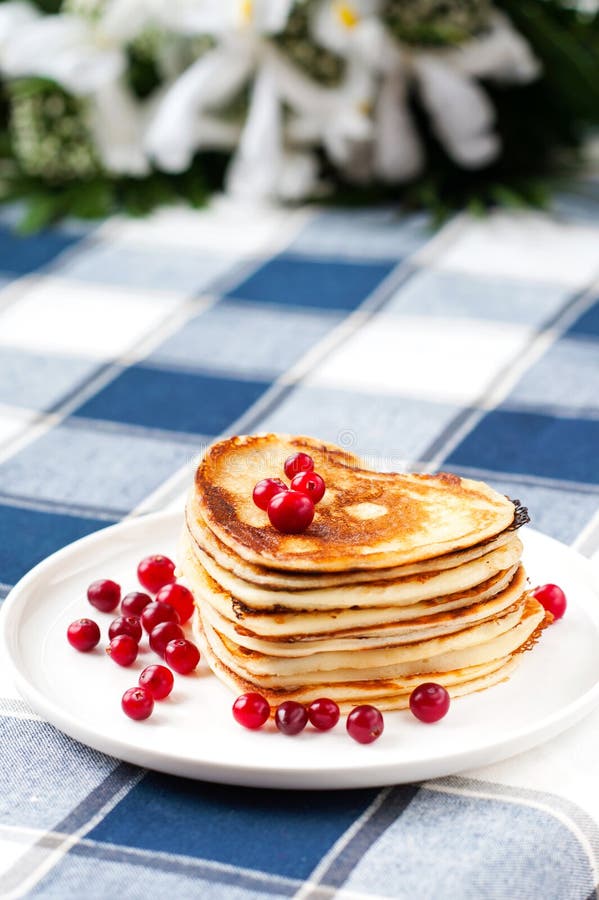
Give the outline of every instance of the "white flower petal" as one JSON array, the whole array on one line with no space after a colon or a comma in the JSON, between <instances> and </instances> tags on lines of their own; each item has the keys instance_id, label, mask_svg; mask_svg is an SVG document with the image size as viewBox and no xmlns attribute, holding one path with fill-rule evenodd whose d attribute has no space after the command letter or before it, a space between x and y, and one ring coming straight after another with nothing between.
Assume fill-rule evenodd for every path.
<instances>
[{"instance_id":1,"label":"white flower petal","mask_svg":"<svg viewBox=\"0 0 599 900\"><path fill-rule=\"evenodd\" d=\"M158 14L159 8L155 0L108 0L97 25L97 30L106 38L119 44L123 44L137 37L148 25L158 21Z\"/></svg>"},{"instance_id":2,"label":"white flower petal","mask_svg":"<svg viewBox=\"0 0 599 900\"><path fill-rule=\"evenodd\" d=\"M322 140L329 157L337 164L343 166L348 159L353 155L352 144L370 142L373 132L373 125L370 119L358 110L346 109L340 109L334 119L323 126Z\"/></svg>"},{"instance_id":3,"label":"white flower petal","mask_svg":"<svg viewBox=\"0 0 599 900\"><path fill-rule=\"evenodd\" d=\"M196 147L215 149L233 150L237 146L242 130L240 125L236 123L221 120L214 116L203 114L198 119L196 125Z\"/></svg>"},{"instance_id":4,"label":"white flower petal","mask_svg":"<svg viewBox=\"0 0 599 900\"><path fill-rule=\"evenodd\" d=\"M208 34L219 35L235 27L238 23L240 11L240 0L183 0L171 0L171 2L165 3L160 11L159 17L163 25L181 33L192 34Z\"/></svg>"},{"instance_id":5,"label":"white flower petal","mask_svg":"<svg viewBox=\"0 0 599 900\"><path fill-rule=\"evenodd\" d=\"M330 158L338 164L342 164L353 155L352 144L371 140L373 125L368 113L375 96L376 76L360 63L348 63L342 84L335 88L322 88L307 79L286 61L271 51L269 55L269 64L276 75L279 92L293 113L288 122L287 131L292 140L303 145L323 143Z\"/></svg>"},{"instance_id":6,"label":"white flower petal","mask_svg":"<svg viewBox=\"0 0 599 900\"><path fill-rule=\"evenodd\" d=\"M105 168L115 174L123 174L141 177L149 172L150 166L144 153L142 137L145 117L141 105L133 97L128 89L118 81L103 87L92 96L89 117L89 123L99 155Z\"/></svg>"},{"instance_id":7,"label":"white flower petal","mask_svg":"<svg viewBox=\"0 0 599 900\"><path fill-rule=\"evenodd\" d=\"M33 22L37 19L39 14L29 3L21 2L12 2L0 3L0 65L3 61L2 55L4 49L18 34L23 27Z\"/></svg>"},{"instance_id":8,"label":"white flower petal","mask_svg":"<svg viewBox=\"0 0 599 900\"><path fill-rule=\"evenodd\" d=\"M398 72L383 80L375 108L374 172L385 181L396 182L408 180L416 175L422 167L424 161L422 149L407 103L407 88L404 77Z\"/></svg>"},{"instance_id":9,"label":"white flower petal","mask_svg":"<svg viewBox=\"0 0 599 900\"><path fill-rule=\"evenodd\" d=\"M351 45L347 48L349 53L357 57L364 63L376 71L384 71L397 68L401 58L400 48L381 21L375 18L365 20L353 30Z\"/></svg>"},{"instance_id":10,"label":"white flower petal","mask_svg":"<svg viewBox=\"0 0 599 900\"><path fill-rule=\"evenodd\" d=\"M493 18L490 30L458 47L447 52L446 58L448 63L467 74L507 81L527 82L535 78L540 74L540 65L527 42L513 27L508 19L503 15L496 13Z\"/></svg>"},{"instance_id":11,"label":"white flower petal","mask_svg":"<svg viewBox=\"0 0 599 900\"><path fill-rule=\"evenodd\" d=\"M343 82L337 90L333 92L335 103L332 111L323 123L323 142L330 158L340 166L345 166L349 160L355 158L355 145L368 145L372 139L374 128L370 113L375 100L377 80L376 74L359 62L349 60Z\"/></svg>"},{"instance_id":12,"label":"white flower petal","mask_svg":"<svg viewBox=\"0 0 599 900\"><path fill-rule=\"evenodd\" d=\"M198 144L197 118L201 110L214 108L232 97L249 75L253 62L252 55L247 52L233 52L224 44L197 60L183 73L165 93L155 113L148 129L145 141L146 150L161 169L173 172L184 171L189 165Z\"/></svg>"},{"instance_id":13,"label":"white flower petal","mask_svg":"<svg viewBox=\"0 0 599 900\"><path fill-rule=\"evenodd\" d=\"M169 4L165 3L160 18L163 24L177 31L189 34L222 34L236 30L241 32L270 34L279 32L284 29L295 0L199 0L173 0Z\"/></svg>"},{"instance_id":14,"label":"white flower petal","mask_svg":"<svg viewBox=\"0 0 599 900\"><path fill-rule=\"evenodd\" d=\"M306 76L294 66L281 54L274 47L265 47L263 57L267 60L269 68L276 76L280 96L296 111L303 113L309 118L331 115L336 103L334 91L322 87Z\"/></svg>"},{"instance_id":15,"label":"white flower petal","mask_svg":"<svg viewBox=\"0 0 599 900\"><path fill-rule=\"evenodd\" d=\"M311 153L283 153L279 175L276 186L277 195L282 199L288 201L299 201L313 194L319 190L318 165L316 158Z\"/></svg>"},{"instance_id":16,"label":"white flower petal","mask_svg":"<svg viewBox=\"0 0 599 900\"><path fill-rule=\"evenodd\" d=\"M39 19L24 27L13 39L4 54L4 68L8 75L15 76L35 75L52 79L74 94L83 95L90 93L119 77L125 67L125 56L120 50L111 48L103 49L95 45L92 25L71 15L53 15Z\"/></svg>"},{"instance_id":17,"label":"white flower petal","mask_svg":"<svg viewBox=\"0 0 599 900\"><path fill-rule=\"evenodd\" d=\"M494 110L486 94L478 84L433 56L421 54L414 62L420 97L430 116L432 127L451 157L462 166L475 168L484 166L493 160L500 152L500 142L493 132Z\"/></svg>"},{"instance_id":18,"label":"white flower petal","mask_svg":"<svg viewBox=\"0 0 599 900\"><path fill-rule=\"evenodd\" d=\"M282 153L281 108L276 79L272 70L265 65L258 73L253 87L248 115L237 150L230 164L226 180L227 190L231 195L247 200L255 200L273 198L276 194L276 186L280 171Z\"/></svg>"},{"instance_id":19,"label":"white flower petal","mask_svg":"<svg viewBox=\"0 0 599 900\"><path fill-rule=\"evenodd\" d=\"M294 4L295 0L251 0L252 13L251 26L262 33L269 34L273 34L278 33L284 29Z\"/></svg>"},{"instance_id":20,"label":"white flower petal","mask_svg":"<svg viewBox=\"0 0 599 900\"><path fill-rule=\"evenodd\" d=\"M377 15L383 6L381 0L323 0L316 8L311 20L311 31L316 42L342 56L346 56L355 40L356 32L361 28L365 21Z\"/></svg>"}]
</instances>

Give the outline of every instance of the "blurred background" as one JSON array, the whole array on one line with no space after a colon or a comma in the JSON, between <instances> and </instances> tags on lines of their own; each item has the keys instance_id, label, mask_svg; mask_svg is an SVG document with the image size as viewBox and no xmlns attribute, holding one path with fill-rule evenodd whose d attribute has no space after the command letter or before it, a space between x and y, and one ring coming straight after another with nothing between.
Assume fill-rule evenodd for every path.
<instances>
[{"instance_id":1,"label":"blurred background","mask_svg":"<svg viewBox=\"0 0 599 900\"><path fill-rule=\"evenodd\" d=\"M95 219L120 209L135 215L176 200L200 206L212 192L223 190L242 201L321 201L354 205L390 201L429 210L438 221L460 207L479 213L489 205L546 205L556 180L573 174L588 158L588 142L599 117L599 16L591 0L332 0L11 0L0 3L0 197L24 201L20 230L30 232L66 215Z\"/></svg>"},{"instance_id":2,"label":"blurred background","mask_svg":"<svg viewBox=\"0 0 599 900\"><path fill-rule=\"evenodd\" d=\"M128 517L182 507L199 452L221 435L271 430L311 435L339 444L382 470L452 471L485 481L529 508L533 526L599 563L599 187L595 136L599 114L599 19L595 2L541 0L7 0L0 10L0 601L37 562L78 538ZM0 767L0 877L7 896L86 897L206 897L343 896L585 898L595 895L599 865L599 796L595 786L599 730L594 719L538 750L442 785L342 792L273 792L222 787L137 770L76 743L36 716L20 697L0 659L0 728L4 766ZM561 673L547 682L557 698L564 696ZM213 727L201 711L197 729Z\"/></svg>"},{"instance_id":3,"label":"blurred background","mask_svg":"<svg viewBox=\"0 0 599 900\"><path fill-rule=\"evenodd\" d=\"M599 272L599 186L594 173L595 128L599 114L599 18L594 4L546 0L155 0L11 0L0 3L0 441L0 577L4 593L37 559L76 536L128 515L180 503L199 450L222 433L270 429L316 435L362 454L371 465L388 469L450 469L482 478L530 505L536 526L593 554L598 543L596 450L599 441L596 279Z\"/></svg>"}]
</instances>

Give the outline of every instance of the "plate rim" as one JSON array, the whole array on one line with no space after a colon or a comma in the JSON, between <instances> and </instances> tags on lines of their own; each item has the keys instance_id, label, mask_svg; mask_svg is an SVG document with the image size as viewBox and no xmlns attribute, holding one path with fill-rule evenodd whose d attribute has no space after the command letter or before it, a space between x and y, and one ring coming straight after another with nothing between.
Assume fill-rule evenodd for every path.
<instances>
[{"instance_id":1,"label":"plate rim","mask_svg":"<svg viewBox=\"0 0 599 900\"><path fill-rule=\"evenodd\" d=\"M39 562L15 584L3 602L0 612L0 644L18 692L41 718L58 728L73 739L120 760L167 773L233 785L295 789L337 789L379 786L425 780L441 775L418 774L419 759L395 763L364 757L363 763L338 762L312 769L283 765L275 770L255 762L235 762L198 759L186 754L171 755L149 747L132 746L125 738L107 734L75 720L74 716L29 680L21 668L16 645L21 604L25 605L29 589L49 570L62 563L63 557L77 554L109 539L112 533L134 532L145 525L175 523L181 518L181 510L170 509L128 518L109 525L66 545ZM424 767L443 768L447 774L497 762L542 743L578 722L599 703L599 671L595 682L565 707L555 710L526 728L518 727L510 731L498 742L477 744L450 754L440 754L424 758ZM532 540L555 545L569 556L573 556L588 585L599 596L599 581L590 561L568 545L527 526L523 535L530 535ZM581 600L583 609L594 621L599 631L599 607L593 610L587 600ZM336 784L329 783L334 771Z\"/></svg>"}]
</instances>

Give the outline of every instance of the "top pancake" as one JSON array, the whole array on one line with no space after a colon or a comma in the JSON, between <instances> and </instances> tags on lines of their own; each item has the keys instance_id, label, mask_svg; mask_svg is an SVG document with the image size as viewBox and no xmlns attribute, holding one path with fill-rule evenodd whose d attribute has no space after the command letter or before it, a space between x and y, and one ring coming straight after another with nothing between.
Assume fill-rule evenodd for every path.
<instances>
[{"instance_id":1,"label":"top pancake","mask_svg":"<svg viewBox=\"0 0 599 900\"><path fill-rule=\"evenodd\" d=\"M412 474L380 473L360 468L357 459L336 446L302 436L270 435L236 436L212 445L198 466L195 481L195 500L200 514L211 531L240 557L256 565L297 572L332 572L375 569L411 564L467 548L493 538L514 523L515 504L485 484L443 473L433 476ZM299 535L283 535L270 525L266 513L256 507L251 497L255 483L264 478L281 476L285 459L298 451L309 453L328 488L307 531Z\"/></svg>"}]
</instances>

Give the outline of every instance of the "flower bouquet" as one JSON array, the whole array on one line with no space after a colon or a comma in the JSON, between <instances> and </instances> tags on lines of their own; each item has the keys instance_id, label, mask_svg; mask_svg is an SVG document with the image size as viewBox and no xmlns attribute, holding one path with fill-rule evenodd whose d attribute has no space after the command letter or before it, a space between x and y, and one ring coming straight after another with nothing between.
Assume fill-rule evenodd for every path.
<instances>
[{"instance_id":1,"label":"flower bouquet","mask_svg":"<svg viewBox=\"0 0 599 900\"><path fill-rule=\"evenodd\" d=\"M572 166L586 129L599 118L599 19L596 13L556 0L290 0L45 0L36 2L0 2L0 198L26 200L25 230L37 228L62 215L100 216L120 207L136 213L177 198L200 204L210 191L223 189L242 200L296 202L314 198L355 203L394 198L441 213L457 206L481 207L489 203L542 203L547 177Z\"/></svg>"}]
</instances>

